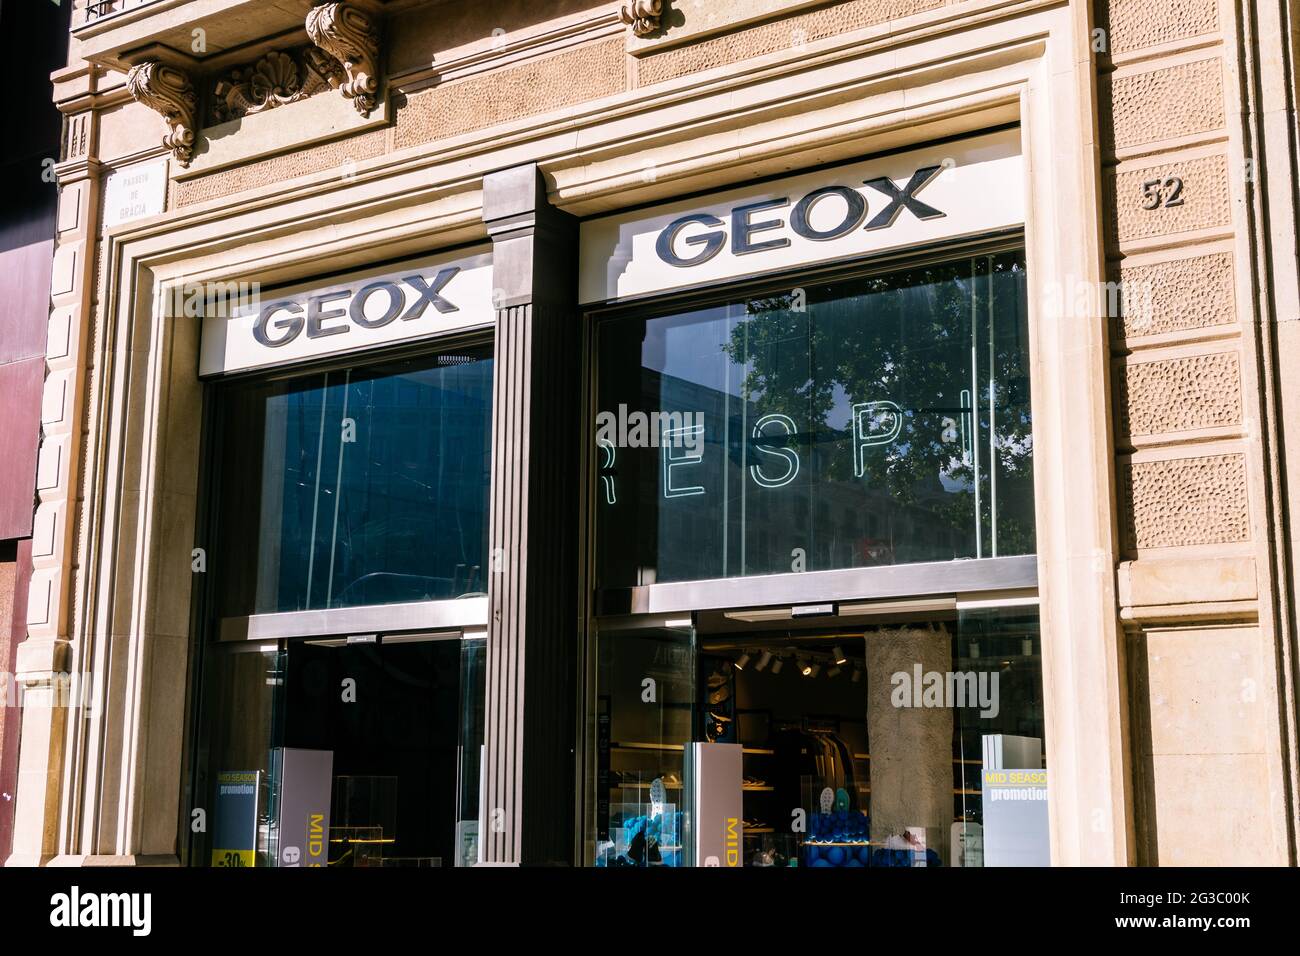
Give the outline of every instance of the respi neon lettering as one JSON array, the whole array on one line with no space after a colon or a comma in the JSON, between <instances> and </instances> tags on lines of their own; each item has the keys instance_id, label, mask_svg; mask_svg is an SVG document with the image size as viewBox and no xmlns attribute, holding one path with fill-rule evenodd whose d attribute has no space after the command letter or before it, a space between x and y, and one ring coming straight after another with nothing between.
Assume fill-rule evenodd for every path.
<instances>
[{"instance_id":1,"label":"respi neon lettering","mask_svg":"<svg viewBox=\"0 0 1300 956\"><path fill-rule=\"evenodd\" d=\"M801 469L801 456L789 442L797 436L796 423L788 416L778 413L770 413L759 418L752 427L751 435L756 453L765 458L748 467L750 479L761 488L781 488L794 481ZM661 488L665 499L707 494L707 488L690 481L690 468L704 462L706 426L699 424L686 428L665 428L659 444L661 459ZM866 474L867 448L891 444L900 435L904 420L904 411L897 403L885 400L852 405L851 427L855 476L861 478ZM605 461L600 470L607 503L616 501L615 479L612 473L614 450L612 444L598 440L598 445L605 449Z\"/></svg>"}]
</instances>

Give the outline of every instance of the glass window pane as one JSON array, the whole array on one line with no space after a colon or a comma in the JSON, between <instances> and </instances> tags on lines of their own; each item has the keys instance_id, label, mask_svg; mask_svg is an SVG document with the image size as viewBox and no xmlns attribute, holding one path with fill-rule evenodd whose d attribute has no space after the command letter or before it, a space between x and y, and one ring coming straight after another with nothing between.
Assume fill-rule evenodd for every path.
<instances>
[{"instance_id":1,"label":"glass window pane","mask_svg":"<svg viewBox=\"0 0 1300 956\"><path fill-rule=\"evenodd\" d=\"M690 817L684 771L684 751L694 737L696 676L692 632L688 628L644 628L601 633L597 640L597 687L594 719L596 740L593 861L596 866L687 866Z\"/></svg>"},{"instance_id":2,"label":"glass window pane","mask_svg":"<svg viewBox=\"0 0 1300 956\"><path fill-rule=\"evenodd\" d=\"M672 865L862 867L1045 865L1048 859L1047 794L1041 647L1036 606L956 611L920 619L915 614L796 628L742 625L706 613L693 628L600 628L596 638L596 694L593 705L595 795L588 860L601 867Z\"/></svg>"},{"instance_id":3,"label":"glass window pane","mask_svg":"<svg viewBox=\"0 0 1300 956\"><path fill-rule=\"evenodd\" d=\"M1034 553L1031 430L1023 254L1009 253L970 258L884 275L837 281L675 313L610 319L598 325L597 486L598 584L608 586Z\"/></svg>"},{"instance_id":4,"label":"glass window pane","mask_svg":"<svg viewBox=\"0 0 1300 956\"><path fill-rule=\"evenodd\" d=\"M284 656L278 644L235 644L209 647L205 652L201 697L202 719L195 760L194 807L204 811L207 827L192 834L190 857L191 865L231 867L266 866L275 864L270 819L268 815L272 749L280 744L282 733ZM239 714L239 720L228 719L231 714Z\"/></svg>"},{"instance_id":5,"label":"glass window pane","mask_svg":"<svg viewBox=\"0 0 1300 956\"><path fill-rule=\"evenodd\" d=\"M222 394L220 505L220 615L225 616L451 598L484 592L490 460L492 361L487 347L228 387Z\"/></svg>"}]
</instances>

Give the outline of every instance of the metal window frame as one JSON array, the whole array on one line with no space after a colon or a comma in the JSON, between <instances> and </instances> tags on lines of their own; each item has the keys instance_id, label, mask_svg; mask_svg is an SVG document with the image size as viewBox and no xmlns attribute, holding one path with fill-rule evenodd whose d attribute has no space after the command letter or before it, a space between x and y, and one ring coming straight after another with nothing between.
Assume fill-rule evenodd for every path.
<instances>
[{"instance_id":1,"label":"metal window frame","mask_svg":"<svg viewBox=\"0 0 1300 956\"><path fill-rule=\"evenodd\" d=\"M973 592L1021 591L1038 587L1036 555L1015 556L778 574L667 583L596 591L595 619L613 615L659 615L705 610L718 610L847 601L870 601L905 597L958 596Z\"/></svg>"},{"instance_id":2,"label":"metal window frame","mask_svg":"<svg viewBox=\"0 0 1300 956\"><path fill-rule=\"evenodd\" d=\"M417 631L483 630L487 625L488 599L484 596L457 599L260 614L220 619L217 642L262 641L299 638L340 637L363 634L382 634Z\"/></svg>"}]
</instances>

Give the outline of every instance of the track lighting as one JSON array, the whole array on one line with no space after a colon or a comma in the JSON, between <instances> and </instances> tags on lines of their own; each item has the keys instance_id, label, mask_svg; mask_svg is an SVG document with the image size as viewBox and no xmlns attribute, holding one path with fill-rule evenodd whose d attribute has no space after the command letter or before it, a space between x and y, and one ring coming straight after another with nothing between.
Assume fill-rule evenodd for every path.
<instances>
[{"instance_id":1,"label":"track lighting","mask_svg":"<svg viewBox=\"0 0 1300 956\"><path fill-rule=\"evenodd\" d=\"M779 674L784 666L784 662L783 658L778 657L771 663L771 674Z\"/></svg>"},{"instance_id":2,"label":"track lighting","mask_svg":"<svg viewBox=\"0 0 1300 956\"><path fill-rule=\"evenodd\" d=\"M813 666L806 660L801 660L798 661L801 674L806 677L813 675Z\"/></svg>"},{"instance_id":3,"label":"track lighting","mask_svg":"<svg viewBox=\"0 0 1300 956\"><path fill-rule=\"evenodd\" d=\"M838 676L842 672L842 668L837 664L829 668L827 672L828 678L833 678Z\"/></svg>"},{"instance_id":4,"label":"track lighting","mask_svg":"<svg viewBox=\"0 0 1300 956\"><path fill-rule=\"evenodd\" d=\"M815 663L809 668L808 675L813 678L817 677L821 670L822 665L819 663Z\"/></svg>"},{"instance_id":5,"label":"track lighting","mask_svg":"<svg viewBox=\"0 0 1300 956\"><path fill-rule=\"evenodd\" d=\"M763 650L760 655L758 660L755 666L755 670L759 672L764 671L772 661L773 656L769 650Z\"/></svg>"},{"instance_id":6,"label":"track lighting","mask_svg":"<svg viewBox=\"0 0 1300 956\"><path fill-rule=\"evenodd\" d=\"M738 670L743 670L747 665L751 659L750 654L745 650L734 663L735 668Z\"/></svg>"},{"instance_id":7,"label":"track lighting","mask_svg":"<svg viewBox=\"0 0 1300 956\"><path fill-rule=\"evenodd\" d=\"M851 677L851 682L856 683L860 681L862 674L861 670L855 665Z\"/></svg>"},{"instance_id":8,"label":"track lighting","mask_svg":"<svg viewBox=\"0 0 1300 956\"><path fill-rule=\"evenodd\" d=\"M843 665L848 660L841 646L837 645L833 649L834 660L836 665Z\"/></svg>"}]
</instances>

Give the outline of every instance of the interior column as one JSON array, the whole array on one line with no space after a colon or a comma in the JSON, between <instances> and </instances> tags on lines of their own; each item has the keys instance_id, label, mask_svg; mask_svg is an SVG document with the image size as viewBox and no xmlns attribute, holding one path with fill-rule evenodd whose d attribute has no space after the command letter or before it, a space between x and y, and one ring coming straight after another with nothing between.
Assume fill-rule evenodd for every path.
<instances>
[{"instance_id":1,"label":"interior column","mask_svg":"<svg viewBox=\"0 0 1300 956\"><path fill-rule=\"evenodd\" d=\"M921 675L936 673L946 676L952 667L950 635L942 629L907 627L867 634L866 661L868 688L867 719L870 755L871 835L873 842L904 835L908 827L925 827L927 845L947 861L947 843L953 815L953 711L947 706L922 706L922 687L914 687L918 664ZM906 675L901 687L907 691L905 705L897 706L895 675Z\"/></svg>"}]
</instances>

